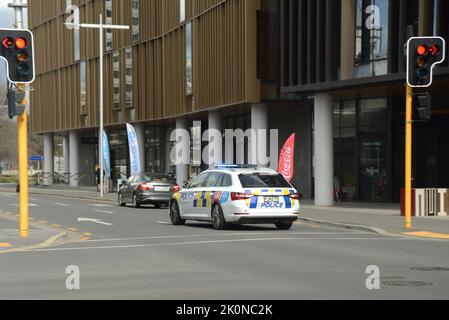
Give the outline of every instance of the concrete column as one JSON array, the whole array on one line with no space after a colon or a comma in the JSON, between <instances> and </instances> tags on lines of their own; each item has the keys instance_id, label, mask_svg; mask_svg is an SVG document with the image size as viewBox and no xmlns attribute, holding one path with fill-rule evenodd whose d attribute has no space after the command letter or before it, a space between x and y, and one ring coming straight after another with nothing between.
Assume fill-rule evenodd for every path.
<instances>
[{"instance_id":1,"label":"concrete column","mask_svg":"<svg viewBox=\"0 0 449 320\"><path fill-rule=\"evenodd\" d=\"M144 125L142 124L135 124L134 126L135 128L139 144L139 151L140 155L141 167L142 172L145 172L146 170L145 157L145 132Z\"/></svg>"},{"instance_id":2,"label":"concrete column","mask_svg":"<svg viewBox=\"0 0 449 320\"><path fill-rule=\"evenodd\" d=\"M264 104L256 104L251 106L251 127L252 131L249 146L249 155L248 159L250 164L256 164L263 167L268 167L269 163L269 159L267 159L268 139L269 135L268 124L268 106Z\"/></svg>"},{"instance_id":3,"label":"concrete column","mask_svg":"<svg viewBox=\"0 0 449 320\"><path fill-rule=\"evenodd\" d=\"M315 108L314 123L315 131L314 146L315 152L314 161L315 183L315 205L322 207L334 205L334 168L333 125L333 99L331 95L327 94L319 94L315 96Z\"/></svg>"},{"instance_id":4,"label":"concrete column","mask_svg":"<svg viewBox=\"0 0 449 320\"><path fill-rule=\"evenodd\" d=\"M63 138L63 149L64 167L64 172L65 174L70 172L70 152L69 147L70 149L69 137L68 135L64 135Z\"/></svg>"},{"instance_id":5,"label":"concrete column","mask_svg":"<svg viewBox=\"0 0 449 320\"><path fill-rule=\"evenodd\" d=\"M189 180L189 174L190 152L190 138L188 120L184 118L182 119L176 119L176 135L175 139L176 143L175 154L175 159L173 159L177 161L176 170L177 181L178 185L182 186L185 181Z\"/></svg>"},{"instance_id":6,"label":"concrete column","mask_svg":"<svg viewBox=\"0 0 449 320\"><path fill-rule=\"evenodd\" d=\"M214 167L214 166L223 162L223 134L222 113L214 111L215 112L209 112L208 121L208 128L209 132L208 141L208 147L205 157L206 155L210 168Z\"/></svg>"},{"instance_id":7,"label":"concrete column","mask_svg":"<svg viewBox=\"0 0 449 320\"><path fill-rule=\"evenodd\" d=\"M79 134L75 131L69 132L69 157L70 187L79 187L79 183L80 177L78 176L80 173L79 166L80 168L79 158L80 160L79 149L80 142L79 139Z\"/></svg>"},{"instance_id":8,"label":"concrete column","mask_svg":"<svg viewBox=\"0 0 449 320\"><path fill-rule=\"evenodd\" d=\"M45 134L44 137L44 175L45 176L44 183L46 185L52 185L53 183L54 167L54 145L53 134Z\"/></svg>"}]
</instances>

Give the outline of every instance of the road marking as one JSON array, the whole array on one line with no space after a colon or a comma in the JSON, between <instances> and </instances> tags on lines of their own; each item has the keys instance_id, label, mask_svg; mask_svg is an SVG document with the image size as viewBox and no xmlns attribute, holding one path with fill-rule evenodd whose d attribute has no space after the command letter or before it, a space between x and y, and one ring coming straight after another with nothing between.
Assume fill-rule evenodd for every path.
<instances>
[{"instance_id":1,"label":"road marking","mask_svg":"<svg viewBox=\"0 0 449 320\"><path fill-rule=\"evenodd\" d=\"M56 228L60 228L63 226L56 224L51 225Z\"/></svg>"},{"instance_id":2,"label":"road marking","mask_svg":"<svg viewBox=\"0 0 449 320\"><path fill-rule=\"evenodd\" d=\"M39 207L39 205L31 203L29 203L29 207ZM10 206L18 207L21 205L19 204L10 204Z\"/></svg>"},{"instance_id":3,"label":"road marking","mask_svg":"<svg viewBox=\"0 0 449 320\"><path fill-rule=\"evenodd\" d=\"M99 210L95 210L95 212L109 214L116 214L114 212L106 211Z\"/></svg>"},{"instance_id":4,"label":"road marking","mask_svg":"<svg viewBox=\"0 0 449 320\"><path fill-rule=\"evenodd\" d=\"M422 237L436 239L449 239L449 234L444 234L428 232L409 232L405 233L402 233L402 235L420 237Z\"/></svg>"},{"instance_id":5,"label":"road marking","mask_svg":"<svg viewBox=\"0 0 449 320\"><path fill-rule=\"evenodd\" d=\"M291 238L270 238L248 239L219 240L202 241L192 242L161 243L157 244L128 245L120 246L85 247L60 248L50 249L43 249L24 251L22 252L47 252L70 251L95 250L127 249L139 248L152 247L173 246L177 246L209 244L241 243L250 242L257 242L280 241L316 241L314 240L323 241L334 241L338 240L342 241L353 240L362 241L360 240L371 241L379 240L384 241L410 241L410 239L402 238L298 238L293 237Z\"/></svg>"},{"instance_id":6,"label":"road marking","mask_svg":"<svg viewBox=\"0 0 449 320\"><path fill-rule=\"evenodd\" d=\"M80 231L78 229L74 228L67 228L67 230L75 232Z\"/></svg>"},{"instance_id":7,"label":"road marking","mask_svg":"<svg viewBox=\"0 0 449 320\"><path fill-rule=\"evenodd\" d=\"M161 221L157 221L156 223L161 224L168 225L172 224L167 222Z\"/></svg>"},{"instance_id":8,"label":"road marking","mask_svg":"<svg viewBox=\"0 0 449 320\"><path fill-rule=\"evenodd\" d=\"M94 234L90 233L86 232L87 233L83 233L84 236L89 237L93 235Z\"/></svg>"},{"instance_id":9,"label":"road marking","mask_svg":"<svg viewBox=\"0 0 449 320\"><path fill-rule=\"evenodd\" d=\"M0 248L9 248L13 246L9 243L0 243Z\"/></svg>"},{"instance_id":10,"label":"road marking","mask_svg":"<svg viewBox=\"0 0 449 320\"><path fill-rule=\"evenodd\" d=\"M146 240L165 239L186 238L209 237L217 237L221 236L225 237L240 236L248 235L248 232L244 233L222 233L208 234L186 235L165 236L147 237L124 238L106 239L99 239L89 241L91 242L116 242L123 241ZM327 233L321 232L308 232L286 233L278 233L277 231L274 233L270 233L273 235L286 235L284 236L291 235L347 235L351 234L358 235L369 234L366 232L325 232ZM264 235L266 236L271 234L264 231L264 233L251 233L251 235Z\"/></svg>"},{"instance_id":11,"label":"road marking","mask_svg":"<svg viewBox=\"0 0 449 320\"><path fill-rule=\"evenodd\" d=\"M56 205L64 207L70 207L70 205L61 203L56 203Z\"/></svg>"},{"instance_id":12,"label":"road marking","mask_svg":"<svg viewBox=\"0 0 449 320\"><path fill-rule=\"evenodd\" d=\"M101 207L105 208L112 207L112 205L104 204L89 204L89 206L97 207Z\"/></svg>"},{"instance_id":13,"label":"road marking","mask_svg":"<svg viewBox=\"0 0 449 320\"><path fill-rule=\"evenodd\" d=\"M42 220L37 222L44 224L49 224L47 223L49 222L45 221Z\"/></svg>"},{"instance_id":14,"label":"road marking","mask_svg":"<svg viewBox=\"0 0 449 320\"><path fill-rule=\"evenodd\" d=\"M113 224L105 222L101 221L103 220L98 219L82 218L78 218L78 222L88 222L95 223L108 226L113 226Z\"/></svg>"}]
</instances>

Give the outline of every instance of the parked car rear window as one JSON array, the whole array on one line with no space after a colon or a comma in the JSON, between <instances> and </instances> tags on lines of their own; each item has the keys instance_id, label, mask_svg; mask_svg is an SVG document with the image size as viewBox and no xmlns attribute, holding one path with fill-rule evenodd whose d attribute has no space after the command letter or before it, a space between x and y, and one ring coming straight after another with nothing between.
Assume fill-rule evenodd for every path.
<instances>
[{"instance_id":1,"label":"parked car rear window","mask_svg":"<svg viewBox=\"0 0 449 320\"><path fill-rule=\"evenodd\" d=\"M147 182L153 182L168 183L173 184L175 183L175 179L171 176L166 174L146 174L143 179Z\"/></svg>"},{"instance_id":2,"label":"parked car rear window","mask_svg":"<svg viewBox=\"0 0 449 320\"><path fill-rule=\"evenodd\" d=\"M282 175L278 174L279 175L261 174L241 174L239 178L243 188L291 188L291 186L285 179Z\"/></svg>"}]
</instances>

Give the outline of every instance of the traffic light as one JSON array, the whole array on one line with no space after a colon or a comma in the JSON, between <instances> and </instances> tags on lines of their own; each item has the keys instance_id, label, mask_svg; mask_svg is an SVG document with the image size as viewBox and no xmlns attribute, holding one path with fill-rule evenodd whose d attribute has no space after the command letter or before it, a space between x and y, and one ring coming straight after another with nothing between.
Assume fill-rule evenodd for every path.
<instances>
[{"instance_id":1,"label":"traffic light","mask_svg":"<svg viewBox=\"0 0 449 320\"><path fill-rule=\"evenodd\" d=\"M421 121L426 121L431 120L432 114L432 102L431 95L427 93L423 93L425 94L419 94L415 95L415 102L414 104L416 107L414 114L416 114L416 120Z\"/></svg>"},{"instance_id":2,"label":"traffic light","mask_svg":"<svg viewBox=\"0 0 449 320\"><path fill-rule=\"evenodd\" d=\"M8 114L10 119L12 119L21 114L25 111L26 103L25 93L21 93L16 91L10 90L9 89L7 93L8 107Z\"/></svg>"},{"instance_id":3,"label":"traffic light","mask_svg":"<svg viewBox=\"0 0 449 320\"><path fill-rule=\"evenodd\" d=\"M7 63L7 78L12 83L21 83L28 84L33 82L35 73L34 64L34 52L33 48L34 44L32 33L28 30L8 29L0 29L0 57L4 59Z\"/></svg>"},{"instance_id":4,"label":"traffic light","mask_svg":"<svg viewBox=\"0 0 449 320\"><path fill-rule=\"evenodd\" d=\"M412 37L407 44L407 82L410 87L430 87L433 81L433 68L444 61L446 50L446 44L444 39L440 37Z\"/></svg>"}]
</instances>

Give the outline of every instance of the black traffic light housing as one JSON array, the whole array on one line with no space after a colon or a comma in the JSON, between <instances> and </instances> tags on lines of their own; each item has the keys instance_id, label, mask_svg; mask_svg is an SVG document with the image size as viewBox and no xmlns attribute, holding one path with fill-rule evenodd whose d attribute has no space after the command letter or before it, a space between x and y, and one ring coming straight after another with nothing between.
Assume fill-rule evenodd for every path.
<instances>
[{"instance_id":1,"label":"black traffic light housing","mask_svg":"<svg viewBox=\"0 0 449 320\"><path fill-rule=\"evenodd\" d=\"M414 103L415 108L414 113L416 117L415 121L427 121L431 120L432 116L432 102L431 95L428 93L423 93L421 94L416 94L414 97L415 100Z\"/></svg>"},{"instance_id":2,"label":"black traffic light housing","mask_svg":"<svg viewBox=\"0 0 449 320\"><path fill-rule=\"evenodd\" d=\"M7 94L8 108L8 115L10 119L12 119L19 115L20 115L25 111L26 103L25 97L25 93L15 91L15 90L9 87L8 88Z\"/></svg>"},{"instance_id":3,"label":"black traffic light housing","mask_svg":"<svg viewBox=\"0 0 449 320\"><path fill-rule=\"evenodd\" d=\"M28 30L10 29L0 29L0 57L6 61L7 65L7 78L12 83L21 83L28 84L33 82L35 77L34 58L34 41L32 33Z\"/></svg>"},{"instance_id":4,"label":"black traffic light housing","mask_svg":"<svg viewBox=\"0 0 449 320\"><path fill-rule=\"evenodd\" d=\"M444 39L440 37L412 37L407 44L407 82L410 87L430 87L433 81L433 68L444 61L446 53L446 44Z\"/></svg>"}]
</instances>

